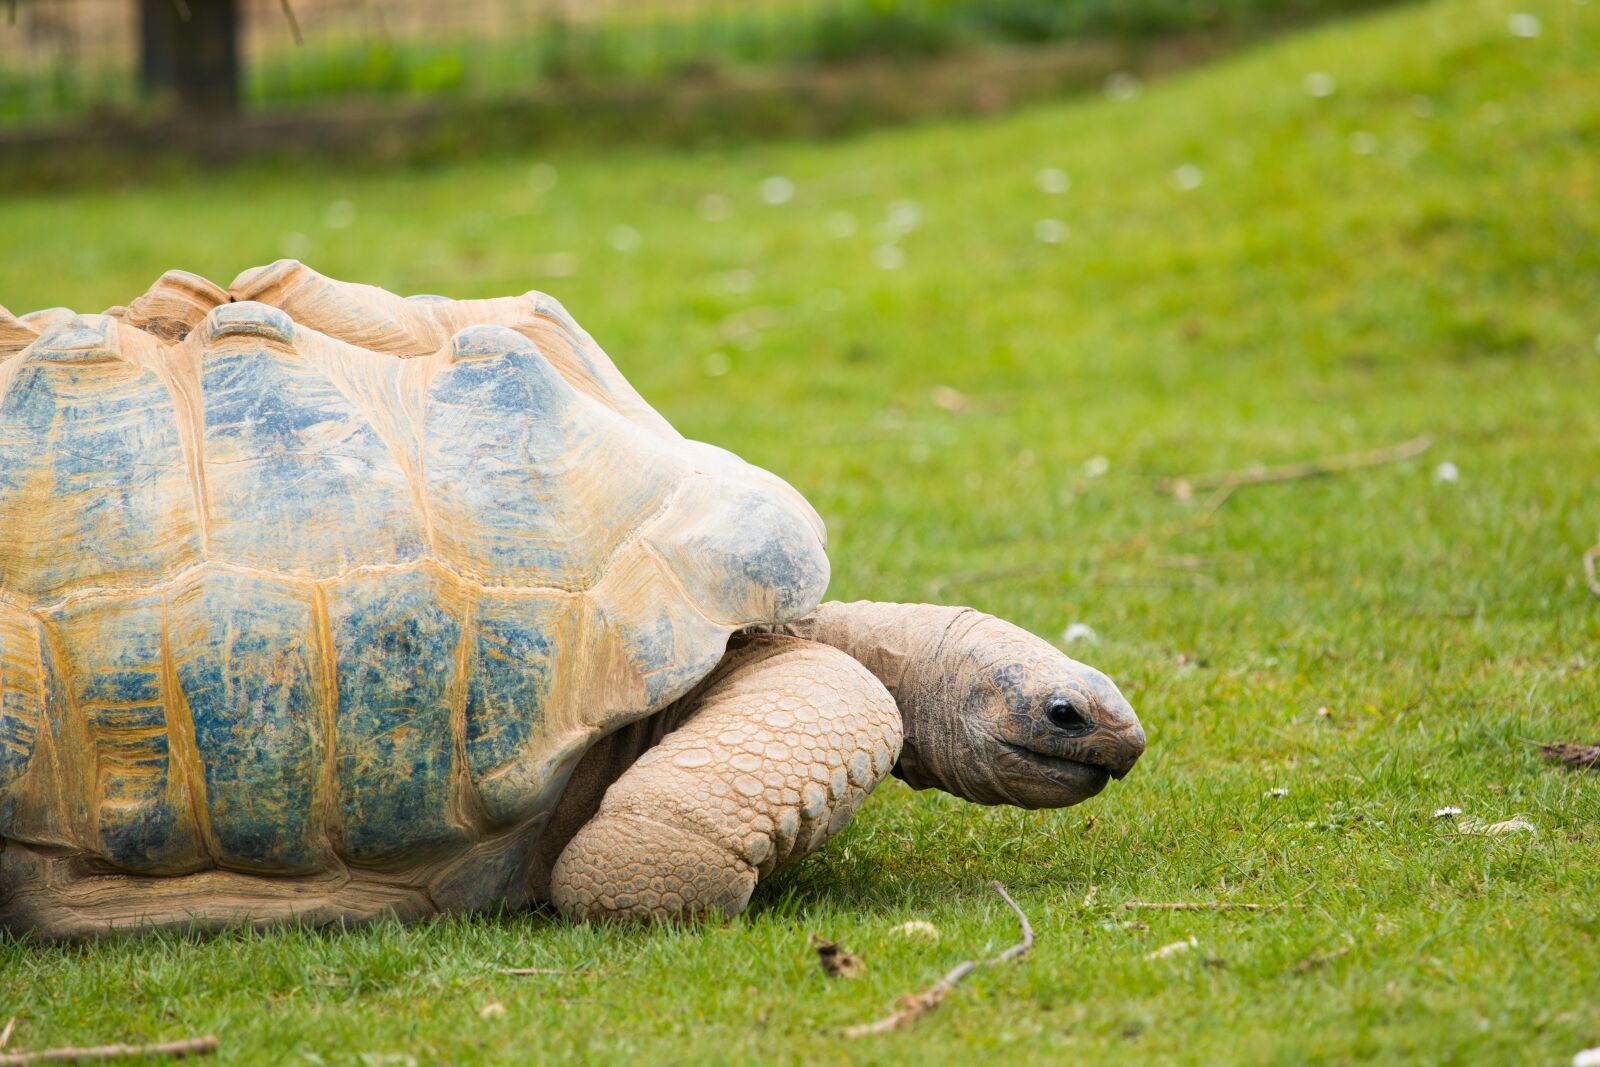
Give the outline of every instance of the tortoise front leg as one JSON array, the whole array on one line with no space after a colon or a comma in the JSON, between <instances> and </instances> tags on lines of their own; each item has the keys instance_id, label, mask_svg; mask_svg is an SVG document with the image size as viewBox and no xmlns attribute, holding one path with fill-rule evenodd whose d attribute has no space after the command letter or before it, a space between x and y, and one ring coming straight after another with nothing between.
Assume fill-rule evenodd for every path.
<instances>
[{"instance_id":1,"label":"tortoise front leg","mask_svg":"<svg viewBox=\"0 0 1600 1067\"><path fill-rule=\"evenodd\" d=\"M583 825L559 857L551 875L551 900L568 918L657 919L711 912L732 916L744 910L759 879L811 853L840 830L893 765L901 748L902 732L898 708L883 685L850 656L830 647L789 637L769 635L743 639L715 672L682 726L668 734L610 786L595 816Z\"/></svg>"}]
</instances>

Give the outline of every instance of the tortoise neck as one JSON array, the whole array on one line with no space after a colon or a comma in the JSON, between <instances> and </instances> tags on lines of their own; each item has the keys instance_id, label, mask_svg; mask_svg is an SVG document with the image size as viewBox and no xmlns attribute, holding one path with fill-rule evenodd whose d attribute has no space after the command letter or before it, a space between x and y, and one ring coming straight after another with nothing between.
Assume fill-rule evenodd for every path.
<instances>
[{"instance_id":1,"label":"tortoise neck","mask_svg":"<svg viewBox=\"0 0 1600 1067\"><path fill-rule=\"evenodd\" d=\"M945 788L938 750L944 748L960 699L952 690L952 663L961 657L960 648L970 630L990 617L968 607L859 601L854 603L828 602L801 620L775 627L777 631L836 647L862 664L891 692L901 713L904 736L903 752L892 772L914 788Z\"/></svg>"}]
</instances>

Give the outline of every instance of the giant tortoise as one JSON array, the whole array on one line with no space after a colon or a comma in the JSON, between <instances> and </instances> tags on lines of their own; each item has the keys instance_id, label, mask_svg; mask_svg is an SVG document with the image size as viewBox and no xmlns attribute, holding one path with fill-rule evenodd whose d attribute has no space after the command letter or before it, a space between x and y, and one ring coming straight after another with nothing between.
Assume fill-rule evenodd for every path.
<instances>
[{"instance_id":1,"label":"giant tortoise","mask_svg":"<svg viewBox=\"0 0 1600 1067\"><path fill-rule=\"evenodd\" d=\"M1135 713L1108 679L1019 628L970 609L881 603L821 604L829 574L821 520L791 486L725 451L685 439L654 411L556 302L541 294L479 302L396 296L285 261L242 274L227 291L191 274L170 272L137 301L96 316L55 309L15 318L0 308L0 925L61 938L149 926L409 918L547 900L573 918L655 918L743 909L758 879L820 848L887 774L984 804L1054 807L1085 800L1128 771L1145 745Z\"/></svg>"}]
</instances>

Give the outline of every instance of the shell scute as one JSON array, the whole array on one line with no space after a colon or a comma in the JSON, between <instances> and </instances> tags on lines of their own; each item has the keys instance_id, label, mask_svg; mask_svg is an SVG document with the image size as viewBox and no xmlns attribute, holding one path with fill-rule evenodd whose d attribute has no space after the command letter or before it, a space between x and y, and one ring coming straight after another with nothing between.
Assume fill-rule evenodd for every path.
<instances>
[{"instance_id":1,"label":"shell scute","mask_svg":"<svg viewBox=\"0 0 1600 1067\"><path fill-rule=\"evenodd\" d=\"M646 537L694 600L701 605L716 605L725 619L753 619L776 622L805 612L820 599L831 576L826 558L816 551L816 535L778 498L754 488L718 489L708 478L682 494L665 520L653 526Z\"/></svg>"},{"instance_id":2,"label":"shell scute","mask_svg":"<svg viewBox=\"0 0 1600 1067\"><path fill-rule=\"evenodd\" d=\"M79 831L88 818L88 803L79 795L65 788L62 735L73 721L57 713L68 704L57 661L38 619L0 602L0 729L4 735L6 771L0 773L0 826L9 826L18 837L54 848L71 849L84 847L84 835Z\"/></svg>"},{"instance_id":3,"label":"shell scute","mask_svg":"<svg viewBox=\"0 0 1600 1067\"><path fill-rule=\"evenodd\" d=\"M328 592L329 627L339 694L335 756L339 822L345 857L354 864L383 865L398 862L418 851L459 845L469 836L453 815L453 712L466 601L450 580L424 569L356 575Z\"/></svg>"},{"instance_id":4,"label":"shell scute","mask_svg":"<svg viewBox=\"0 0 1600 1067\"><path fill-rule=\"evenodd\" d=\"M286 349L296 340L294 322L281 310L259 302L243 301L220 305L210 312L203 321L206 341L214 345L229 338L258 339L262 342Z\"/></svg>"},{"instance_id":5,"label":"shell scute","mask_svg":"<svg viewBox=\"0 0 1600 1067\"><path fill-rule=\"evenodd\" d=\"M541 746L563 657L577 647L581 607L576 600L524 594L480 597L473 613L469 638L464 714L466 763L491 824L504 825L526 818L535 799L522 785L528 772L537 775L549 755Z\"/></svg>"},{"instance_id":6,"label":"shell scute","mask_svg":"<svg viewBox=\"0 0 1600 1067\"><path fill-rule=\"evenodd\" d=\"M719 615L709 615L705 603L718 609L717 601L697 602L682 595L662 596L662 590L673 588L676 578L669 566L647 546L624 556L608 571L596 594L598 629L613 636L631 671L642 682L644 706L661 707L687 692L716 665L724 649L726 628ZM652 604L655 610L640 613L636 607L642 603Z\"/></svg>"},{"instance_id":7,"label":"shell scute","mask_svg":"<svg viewBox=\"0 0 1600 1067\"><path fill-rule=\"evenodd\" d=\"M133 327L168 343L182 340L216 307L228 302L228 293L208 280L183 270L170 270L165 273L143 294L124 307L111 309L106 313Z\"/></svg>"},{"instance_id":8,"label":"shell scute","mask_svg":"<svg viewBox=\"0 0 1600 1067\"><path fill-rule=\"evenodd\" d=\"M115 320L100 316L79 316L49 329L34 344L16 356L9 385L0 396L0 570L0 588L32 598L49 598L80 588L150 584L200 559L200 537L170 395L157 373L121 358Z\"/></svg>"},{"instance_id":9,"label":"shell scute","mask_svg":"<svg viewBox=\"0 0 1600 1067\"><path fill-rule=\"evenodd\" d=\"M179 688L193 725L195 749L201 766L212 851L221 866L287 872L314 870L328 859L318 793L328 747L322 709L331 698L318 684L320 639L312 590L278 580L225 572L200 575L169 595L169 643Z\"/></svg>"},{"instance_id":10,"label":"shell scute","mask_svg":"<svg viewBox=\"0 0 1600 1067\"><path fill-rule=\"evenodd\" d=\"M0 306L0 364L35 341L39 335L36 327L14 315L3 306ZM0 383L4 380L3 367L0 367ZM0 396L4 395L4 388L0 386Z\"/></svg>"},{"instance_id":11,"label":"shell scute","mask_svg":"<svg viewBox=\"0 0 1600 1067\"><path fill-rule=\"evenodd\" d=\"M328 578L355 566L415 561L425 553L425 535L408 466L415 466L416 442L407 419L386 409L384 419L369 418L351 381L361 377L377 395L404 393L408 389L398 363L369 355L333 378L320 363L332 364L350 353L325 351L326 339L307 337L303 346L287 350L263 343L259 316L221 327L222 343L205 351L199 376L205 399L203 452L211 550L220 559L299 575ZM226 305L213 313L212 320L241 305Z\"/></svg>"},{"instance_id":12,"label":"shell scute","mask_svg":"<svg viewBox=\"0 0 1600 1067\"><path fill-rule=\"evenodd\" d=\"M602 575L619 545L633 538L665 504L665 497L685 473L684 464L631 422L579 397L526 338L504 327L477 327L459 333L452 345L452 365L432 379L427 396L423 465L437 551L453 567L489 585L541 586L574 591L590 587Z\"/></svg>"},{"instance_id":13,"label":"shell scute","mask_svg":"<svg viewBox=\"0 0 1600 1067\"><path fill-rule=\"evenodd\" d=\"M120 346L116 320L104 315L76 315L53 324L42 331L30 354L34 362L91 364L120 361Z\"/></svg>"},{"instance_id":14,"label":"shell scute","mask_svg":"<svg viewBox=\"0 0 1600 1067\"><path fill-rule=\"evenodd\" d=\"M12 787L27 771L33 760L39 734L45 723L43 681L40 674L37 627L30 616L0 603L0 819L14 818L16 799Z\"/></svg>"},{"instance_id":15,"label":"shell scute","mask_svg":"<svg viewBox=\"0 0 1600 1067\"><path fill-rule=\"evenodd\" d=\"M120 601L90 600L68 606L46 617L67 654L63 673L69 681L67 696L70 711L82 724L84 744L63 745L69 758L79 762L74 776L85 776L96 799L91 830L99 854L113 864L135 872L162 873L196 869L204 858L195 818L190 767L174 750L174 726L183 731L185 723L174 723L167 699L162 596L148 595Z\"/></svg>"}]
</instances>

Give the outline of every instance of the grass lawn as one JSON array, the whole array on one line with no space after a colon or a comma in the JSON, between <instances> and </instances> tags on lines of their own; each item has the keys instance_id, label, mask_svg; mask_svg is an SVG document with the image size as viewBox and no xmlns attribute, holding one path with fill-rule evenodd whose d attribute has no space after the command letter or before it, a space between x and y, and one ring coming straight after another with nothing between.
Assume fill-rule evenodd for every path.
<instances>
[{"instance_id":1,"label":"grass lawn","mask_svg":"<svg viewBox=\"0 0 1600 1067\"><path fill-rule=\"evenodd\" d=\"M1600 601L1584 588L1578 558L1600 527L1600 10L1565 0L1444 0L1283 41L1125 99L1067 102L997 121L899 130L836 146L778 145L712 155L609 154L480 163L423 173L239 172L124 190L0 198L0 301L16 312L58 303L93 310L129 299L170 266L218 278L289 253L334 276L465 298L540 288L556 293L676 425L781 473L815 501L833 531L834 596L969 602L1054 637L1083 622L1099 636L1070 648L1116 677L1144 718L1151 749L1133 775L1082 807L1060 812L989 810L887 784L826 852L761 889L749 913L732 924L654 931L572 928L543 913L336 932L289 931L50 948L0 941L0 1022L19 1014L14 1047L219 1035L222 1062L946 1062L1559 1064L1600 1041L1600 778L1546 768L1524 741L1600 736ZM1435 444L1419 459L1332 477L1242 488L1211 512L1158 491L1159 477L1385 447L1427 433ZM848 1043L838 1035L965 958L1010 944L1015 922L983 882L1003 878L1033 919L1039 943L1026 962L976 973L944 1007L908 1032ZM805 942L816 930L868 958L864 978L829 981ZM1129 912L1129 899L1289 903L1273 911ZM1444 806L1486 823L1521 817L1534 829L1492 836L1463 832ZM943 930L932 947L894 933L909 918ZM1071 189L1042 192L1040 168L1061 168ZM1153 949L1193 937L1194 950L1151 960ZM565 973L509 978L502 966L541 966Z\"/></svg>"}]
</instances>

